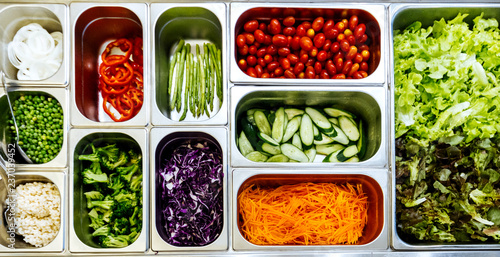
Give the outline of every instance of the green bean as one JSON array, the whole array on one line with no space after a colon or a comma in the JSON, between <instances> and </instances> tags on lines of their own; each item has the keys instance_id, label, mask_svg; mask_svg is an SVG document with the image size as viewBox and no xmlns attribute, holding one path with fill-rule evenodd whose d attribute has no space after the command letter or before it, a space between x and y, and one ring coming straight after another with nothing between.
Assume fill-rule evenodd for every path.
<instances>
[{"instance_id":1,"label":"green bean","mask_svg":"<svg viewBox=\"0 0 500 257\"><path fill-rule=\"evenodd\" d=\"M178 57L177 53L180 53L184 45L184 41L182 38L178 43L174 52L172 55L172 60L170 64L169 75L168 89L168 93L169 95L171 94L173 79L174 68L176 63L178 59L177 57Z\"/></svg>"},{"instance_id":2,"label":"green bean","mask_svg":"<svg viewBox=\"0 0 500 257\"><path fill-rule=\"evenodd\" d=\"M176 93L178 94L177 98L178 100L176 108L177 112L180 112L182 101L182 93L183 83L185 68L186 57L187 53L191 51L191 47L190 44L186 44L185 50L184 48L183 51L181 58L181 70L180 79L180 84L179 82L180 90Z\"/></svg>"},{"instance_id":3,"label":"green bean","mask_svg":"<svg viewBox=\"0 0 500 257\"><path fill-rule=\"evenodd\" d=\"M173 111L176 105L177 92L176 92L178 89L177 83L178 83L177 79L179 76L180 71L179 62L177 62L176 65L175 74L176 72L176 79L172 81L176 83L172 85L172 92L170 95L170 110ZM181 56L181 53L177 52L176 55L177 55L176 59L180 60Z\"/></svg>"}]
</instances>

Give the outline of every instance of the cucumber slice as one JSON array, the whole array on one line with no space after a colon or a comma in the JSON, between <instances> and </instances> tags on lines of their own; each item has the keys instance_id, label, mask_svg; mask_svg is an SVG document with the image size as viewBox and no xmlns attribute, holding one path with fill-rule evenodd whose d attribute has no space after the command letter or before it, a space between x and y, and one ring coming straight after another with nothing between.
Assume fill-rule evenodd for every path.
<instances>
[{"instance_id":1,"label":"cucumber slice","mask_svg":"<svg viewBox=\"0 0 500 257\"><path fill-rule=\"evenodd\" d=\"M357 142L357 146L359 151L358 156L359 158L363 158L365 154L367 145L366 138L366 133L364 128L364 124L362 119L360 119L358 125L359 134L359 138Z\"/></svg>"},{"instance_id":2,"label":"cucumber slice","mask_svg":"<svg viewBox=\"0 0 500 257\"><path fill-rule=\"evenodd\" d=\"M348 160L350 158L354 156L359 152L357 146L355 145L350 145L342 150L337 154L337 158L340 162L344 162Z\"/></svg>"},{"instance_id":3,"label":"cucumber slice","mask_svg":"<svg viewBox=\"0 0 500 257\"><path fill-rule=\"evenodd\" d=\"M262 111L258 110L257 109L254 113L254 119L259 131L267 135L271 136L271 127L269 122L266 116Z\"/></svg>"},{"instance_id":4,"label":"cucumber slice","mask_svg":"<svg viewBox=\"0 0 500 257\"><path fill-rule=\"evenodd\" d=\"M314 140L321 140L323 138L319 130L316 126L313 126L313 130Z\"/></svg>"},{"instance_id":5,"label":"cucumber slice","mask_svg":"<svg viewBox=\"0 0 500 257\"><path fill-rule=\"evenodd\" d=\"M282 154L278 154L276 155L275 155L271 157L266 161L268 162L289 162L290 159L286 156Z\"/></svg>"},{"instance_id":6,"label":"cucumber slice","mask_svg":"<svg viewBox=\"0 0 500 257\"><path fill-rule=\"evenodd\" d=\"M277 145L273 145L266 142L260 141L261 142L262 142L261 148L262 150L263 151L270 154L270 155L274 155L281 154L281 151L279 146Z\"/></svg>"},{"instance_id":7,"label":"cucumber slice","mask_svg":"<svg viewBox=\"0 0 500 257\"><path fill-rule=\"evenodd\" d=\"M323 109L326 114L332 117L337 118L341 116L346 116L350 117L354 119L355 117L355 115L347 111L341 109L330 107L332 108L325 108Z\"/></svg>"},{"instance_id":8,"label":"cucumber slice","mask_svg":"<svg viewBox=\"0 0 500 257\"><path fill-rule=\"evenodd\" d=\"M299 109L295 108L286 108L285 111L286 115L287 113L288 119L289 120L290 120L294 118L295 116L299 116L303 114L304 114L304 110Z\"/></svg>"},{"instance_id":9,"label":"cucumber slice","mask_svg":"<svg viewBox=\"0 0 500 257\"><path fill-rule=\"evenodd\" d=\"M304 151L305 154L308 158L310 163L314 162L314 160L316 156L317 151L315 147L314 146L312 147L311 148Z\"/></svg>"},{"instance_id":10,"label":"cucumber slice","mask_svg":"<svg viewBox=\"0 0 500 257\"><path fill-rule=\"evenodd\" d=\"M295 133L292 138L292 144L301 150L303 149L302 146L302 142L298 133Z\"/></svg>"},{"instance_id":11,"label":"cucumber slice","mask_svg":"<svg viewBox=\"0 0 500 257\"><path fill-rule=\"evenodd\" d=\"M257 108L253 108L246 111L247 116L252 116L252 118L255 112L256 111L260 111L264 113L267 110L263 109Z\"/></svg>"},{"instance_id":12,"label":"cucumber slice","mask_svg":"<svg viewBox=\"0 0 500 257\"><path fill-rule=\"evenodd\" d=\"M354 156L349 159L344 162L359 162L360 161L358 156Z\"/></svg>"},{"instance_id":13,"label":"cucumber slice","mask_svg":"<svg viewBox=\"0 0 500 257\"><path fill-rule=\"evenodd\" d=\"M324 158L323 161L324 162L339 162L339 159L338 161L337 156L343 149L336 151L331 153Z\"/></svg>"},{"instance_id":14,"label":"cucumber slice","mask_svg":"<svg viewBox=\"0 0 500 257\"><path fill-rule=\"evenodd\" d=\"M281 107L275 112L275 117L272 128L272 137L277 143L282 142L283 136L286 128L285 123L287 118L283 107Z\"/></svg>"},{"instance_id":15,"label":"cucumber slice","mask_svg":"<svg viewBox=\"0 0 500 257\"><path fill-rule=\"evenodd\" d=\"M300 126L299 131L300 137L303 144L308 147L312 145L314 140L313 125L312 121L308 114L303 114L302 117Z\"/></svg>"},{"instance_id":16,"label":"cucumber slice","mask_svg":"<svg viewBox=\"0 0 500 257\"><path fill-rule=\"evenodd\" d=\"M345 146L341 144L334 143L334 144L316 145L316 148L317 154L329 155L330 154L333 152L341 150L345 148Z\"/></svg>"},{"instance_id":17,"label":"cucumber slice","mask_svg":"<svg viewBox=\"0 0 500 257\"><path fill-rule=\"evenodd\" d=\"M352 141L356 141L358 140L360 135L359 132L357 125L353 120L348 117L344 116L340 116L339 119L340 127L344 132L348 139Z\"/></svg>"},{"instance_id":18,"label":"cucumber slice","mask_svg":"<svg viewBox=\"0 0 500 257\"><path fill-rule=\"evenodd\" d=\"M317 145L322 145L329 144L335 141L330 137L329 137L322 133L320 133L321 137L321 139L319 140L314 140L314 144Z\"/></svg>"},{"instance_id":19,"label":"cucumber slice","mask_svg":"<svg viewBox=\"0 0 500 257\"><path fill-rule=\"evenodd\" d=\"M349 143L349 139L341 128L337 126L332 124L332 125L337 133L337 135L331 138L335 141L342 144L347 145Z\"/></svg>"},{"instance_id":20,"label":"cucumber slice","mask_svg":"<svg viewBox=\"0 0 500 257\"><path fill-rule=\"evenodd\" d=\"M246 136L249 141L254 149L258 149L259 146L258 141L259 141L258 134L258 128L250 123L246 118L242 118L240 121L242 129Z\"/></svg>"},{"instance_id":21,"label":"cucumber slice","mask_svg":"<svg viewBox=\"0 0 500 257\"><path fill-rule=\"evenodd\" d=\"M281 150L284 155L291 159L301 162L307 162L310 160L309 159L305 153L300 150L300 149L293 145L288 143L286 143L281 145Z\"/></svg>"},{"instance_id":22,"label":"cucumber slice","mask_svg":"<svg viewBox=\"0 0 500 257\"><path fill-rule=\"evenodd\" d=\"M279 144L278 142L273 139L273 138L266 134L262 132L261 131L258 135L259 138L265 142L275 146L278 146Z\"/></svg>"},{"instance_id":23,"label":"cucumber slice","mask_svg":"<svg viewBox=\"0 0 500 257\"><path fill-rule=\"evenodd\" d=\"M243 131L242 131L238 140L238 146L240 151L243 156L245 156L249 153L254 151L254 149Z\"/></svg>"},{"instance_id":24,"label":"cucumber slice","mask_svg":"<svg viewBox=\"0 0 500 257\"><path fill-rule=\"evenodd\" d=\"M287 125L282 139L282 143L289 141L298 130L300 126L301 120L301 116L296 116L290 120Z\"/></svg>"},{"instance_id":25,"label":"cucumber slice","mask_svg":"<svg viewBox=\"0 0 500 257\"><path fill-rule=\"evenodd\" d=\"M328 118L324 116L321 112L311 107L307 107L306 106L305 111L310 117L314 124L317 126L320 131L327 134L333 131L332 123L328 120Z\"/></svg>"},{"instance_id":26,"label":"cucumber slice","mask_svg":"<svg viewBox=\"0 0 500 257\"><path fill-rule=\"evenodd\" d=\"M329 118L328 120L333 124L339 126L339 122L337 118Z\"/></svg>"},{"instance_id":27,"label":"cucumber slice","mask_svg":"<svg viewBox=\"0 0 500 257\"><path fill-rule=\"evenodd\" d=\"M263 162L267 161L268 158L269 157L261 152L257 151L253 151L246 155L245 157L251 161L258 162Z\"/></svg>"}]
</instances>

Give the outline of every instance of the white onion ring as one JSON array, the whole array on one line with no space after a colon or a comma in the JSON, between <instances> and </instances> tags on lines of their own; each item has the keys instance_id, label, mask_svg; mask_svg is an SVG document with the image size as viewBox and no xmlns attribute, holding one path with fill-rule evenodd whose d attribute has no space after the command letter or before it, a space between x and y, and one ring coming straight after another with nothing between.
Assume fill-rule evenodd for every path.
<instances>
[{"instance_id":1,"label":"white onion ring","mask_svg":"<svg viewBox=\"0 0 500 257\"><path fill-rule=\"evenodd\" d=\"M18 69L17 76L19 80L38 80L45 79L53 75L59 68L63 59L63 51L62 46L63 36L61 32L54 32L50 34L40 25L36 23L31 23L19 29L13 39L13 41L8 44L8 58L12 65Z\"/></svg>"}]
</instances>

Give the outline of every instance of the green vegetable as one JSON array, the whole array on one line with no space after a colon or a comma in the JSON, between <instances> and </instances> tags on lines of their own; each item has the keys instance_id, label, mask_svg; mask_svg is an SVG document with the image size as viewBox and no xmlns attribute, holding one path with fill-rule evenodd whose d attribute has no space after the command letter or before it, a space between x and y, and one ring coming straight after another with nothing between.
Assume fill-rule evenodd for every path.
<instances>
[{"instance_id":1,"label":"green vegetable","mask_svg":"<svg viewBox=\"0 0 500 257\"><path fill-rule=\"evenodd\" d=\"M403 31L394 31L395 124L396 146L396 210L397 226L402 238L412 241L453 242L500 242L498 231L500 188L499 182L500 154L499 147L500 111L496 106L500 104L500 88L498 84L500 59L500 32L497 20L483 18L483 14L474 18L471 25L463 21L468 14L458 14L454 19L447 21L441 19L428 28L422 28L421 22L415 22Z\"/></svg>"},{"instance_id":2,"label":"green vegetable","mask_svg":"<svg viewBox=\"0 0 500 257\"><path fill-rule=\"evenodd\" d=\"M108 144L103 146L97 147L92 144L90 146L91 152L80 155L78 159L82 161L82 167L84 167L82 174L84 186L90 190L84 193L87 203L88 213L91 223L89 226L93 229L92 236L98 244L104 247L124 247L134 242L139 235L142 229L142 155L136 151L132 149L125 150L115 144ZM86 164L90 161L89 165Z\"/></svg>"},{"instance_id":3,"label":"green vegetable","mask_svg":"<svg viewBox=\"0 0 500 257\"><path fill-rule=\"evenodd\" d=\"M12 137L19 140L19 145L28 156L35 164L46 163L54 159L59 153L63 144L64 122L63 110L59 102L54 98L38 93L23 92L18 98L13 101L12 106L14 114L19 130L19 135L16 135L16 131L14 125L12 117L8 120L9 127L11 131Z\"/></svg>"}]
</instances>

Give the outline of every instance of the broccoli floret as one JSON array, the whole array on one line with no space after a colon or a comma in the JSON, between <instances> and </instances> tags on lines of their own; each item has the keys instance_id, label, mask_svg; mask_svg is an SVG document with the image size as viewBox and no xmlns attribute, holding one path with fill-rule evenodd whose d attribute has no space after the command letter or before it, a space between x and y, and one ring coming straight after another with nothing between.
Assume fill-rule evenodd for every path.
<instances>
[{"instance_id":1,"label":"broccoli floret","mask_svg":"<svg viewBox=\"0 0 500 257\"><path fill-rule=\"evenodd\" d=\"M121 201L121 202L114 203L116 204L112 207L113 212L112 219L125 217L126 218L130 217L133 213L134 208L129 201Z\"/></svg>"},{"instance_id":2,"label":"broccoli floret","mask_svg":"<svg viewBox=\"0 0 500 257\"><path fill-rule=\"evenodd\" d=\"M92 236L105 236L109 235L110 231L110 228L106 225L101 227L100 227L95 230L92 234Z\"/></svg>"},{"instance_id":3,"label":"broccoli floret","mask_svg":"<svg viewBox=\"0 0 500 257\"><path fill-rule=\"evenodd\" d=\"M83 155L79 155L78 159L81 160L85 160L95 162L99 162L99 156L94 145L92 144L90 144L92 149L92 153L91 154Z\"/></svg>"},{"instance_id":4,"label":"broccoli floret","mask_svg":"<svg viewBox=\"0 0 500 257\"><path fill-rule=\"evenodd\" d=\"M120 235L126 234L130 233L130 223L128 219L124 217L122 217L114 220L113 231L115 234Z\"/></svg>"},{"instance_id":5,"label":"broccoli floret","mask_svg":"<svg viewBox=\"0 0 500 257\"><path fill-rule=\"evenodd\" d=\"M117 170L120 174L127 182L131 182L132 177L139 169L139 164L136 163L125 167L118 167Z\"/></svg>"},{"instance_id":6,"label":"broccoli floret","mask_svg":"<svg viewBox=\"0 0 500 257\"><path fill-rule=\"evenodd\" d=\"M92 162L92 163L89 168L96 174L101 174L103 173L101 167L100 163L98 162Z\"/></svg>"},{"instance_id":7,"label":"broccoli floret","mask_svg":"<svg viewBox=\"0 0 500 257\"><path fill-rule=\"evenodd\" d=\"M127 192L123 190L118 194L114 196L114 198L117 202L118 203L123 202L127 202L131 204L134 208L137 204L137 198L135 194Z\"/></svg>"},{"instance_id":8,"label":"broccoli floret","mask_svg":"<svg viewBox=\"0 0 500 257\"><path fill-rule=\"evenodd\" d=\"M120 150L116 145L117 144L111 144L106 146L97 148L97 153L101 159L104 158L113 162L117 160L118 160L119 156Z\"/></svg>"},{"instance_id":9,"label":"broccoli floret","mask_svg":"<svg viewBox=\"0 0 500 257\"><path fill-rule=\"evenodd\" d=\"M96 207L101 208L106 210L110 210L112 207L114 203L114 201L110 200L105 200L101 201L90 201L90 205L87 206L91 206L88 208L92 208Z\"/></svg>"},{"instance_id":10,"label":"broccoli floret","mask_svg":"<svg viewBox=\"0 0 500 257\"><path fill-rule=\"evenodd\" d=\"M119 174L118 174L115 173L110 176L110 183L108 186L108 188L112 189L114 192L114 194L119 192L124 186L124 184L121 179Z\"/></svg>"},{"instance_id":11,"label":"broccoli floret","mask_svg":"<svg viewBox=\"0 0 500 257\"><path fill-rule=\"evenodd\" d=\"M114 236L108 235L107 237L102 240L102 245L103 247L116 248L120 248L128 246L129 244L128 239L130 238L127 236L122 235Z\"/></svg>"},{"instance_id":12,"label":"broccoli floret","mask_svg":"<svg viewBox=\"0 0 500 257\"><path fill-rule=\"evenodd\" d=\"M87 204L87 208L91 209L93 207L89 207L92 200L101 200L105 197L98 191L88 191L90 192L85 192L84 195L86 196Z\"/></svg>"},{"instance_id":13,"label":"broccoli floret","mask_svg":"<svg viewBox=\"0 0 500 257\"><path fill-rule=\"evenodd\" d=\"M131 226L135 226L136 224L141 223L142 220L140 219L138 219L140 213L141 215L142 211L142 208L140 208L137 206L136 206L132 215L129 219Z\"/></svg>"},{"instance_id":14,"label":"broccoli floret","mask_svg":"<svg viewBox=\"0 0 500 257\"><path fill-rule=\"evenodd\" d=\"M102 183L107 183L108 181L108 179L107 174L103 173L99 174L94 173L91 169L85 169L82 173L83 177L83 181L85 184Z\"/></svg>"},{"instance_id":15,"label":"broccoli floret","mask_svg":"<svg viewBox=\"0 0 500 257\"><path fill-rule=\"evenodd\" d=\"M102 219L106 222L109 223L111 221L111 217L113 213L114 212L110 209L111 210L106 210L108 211L104 212L103 217Z\"/></svg>"},{"instance_id":16,"label":"broccoli floret","mask_svg":"<svg viewBox=\"0 0 500 257\"><path fill-rule=\"evenodd\" d=\"M97 209L92 209L88 214L91 220L91 224L88 226L94 229L97 229L103 226L104 226L104 224L103 219L101 214L100 216L96 210Z\"/></svg>"},{"instance_id":17,"label":"broccoli floret","mask_svg":"<svg viewBox=\"0 0 500 257\"><path fill-rule=\"evenodd\" d=\"M140 175L133 178L130 185L130 189L135 192L140 191L142 186L142 174L140 174Z\"/></svg>"},{"instance_id":18,"label":"broccoli floret","mask_svg":"<svg viewBox=\"0 0 500 257\"><path fill-rule=\"evenodd\" d=\"M142 155L141 154L136 152L135 150L131 149L128 152L128 154L130 158L130 163L135 164L135 163L139 163L142 159Z\"/></svg>"},{"instance_id":19,"label":"broccoli floret","mask_svg":"<svg viewBox=\"0 0 500 257\"><path fill-rule=\"evenodd\" d=\"M105 156L101 156L101 162L107 169L112 170L116 169L116 168L126 164L128 161L128 156L125 152L121 151L120 151L116 159L112 158L114 159Z\"/></svg>"}]
</instances>

